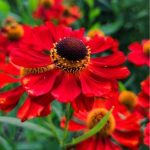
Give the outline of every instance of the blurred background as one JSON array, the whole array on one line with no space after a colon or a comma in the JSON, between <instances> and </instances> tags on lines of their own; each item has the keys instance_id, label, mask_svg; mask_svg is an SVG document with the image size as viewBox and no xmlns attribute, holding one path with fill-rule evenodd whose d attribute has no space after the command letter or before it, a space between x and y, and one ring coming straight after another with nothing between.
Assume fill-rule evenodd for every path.
<instances>
[{"instance_id":1,"label":"blurred background","mask_svg":"<svg viewBox=\"0 0 150 150\"><path fill-rule=\"evenodd\" d=\"M93 29L99 29L103 31L106 35L109 35L119 40L120 45L120 49L126 54L128 54L128 45L135 41L139 41L149 38L149 0L64 0L64 4L69 6L73 5L77 5L81 11L81 18L71 25L75 30L82 27L86 29L87 32ZM54 138L50 137L48 133L54 126L49 126L46 130L41 127L47 126L43 121L49 121L53 120L55 125L59 126L59 121L60 117L64 114L64 106L60 105L58 102L54 101L53 104L53 113L52 118L47 117L42 119L38 118L26 123L23 125L18 121L14 119L10 120L6 118L5 120L0 118L0 150L48 150L50 149L55 150L60 149ZM0 0L0 26L2 26L3 22L8 16L12 16L19 22L23 24L28 24L33 26L42 24L42 21L33 18L32 14L36 9L38 5L38 0ZM132 74L129 78L123 81L127 89L131 90L137 93L140 91L140 82L145 79L148 75L148 67L142 67L138 68L128 62L125 63L129 68ZM15 116L16 112L15 109L12 113L7 114L7 116ZM7 90L11 86L9 86L2 90ZM61 137L61 130L57 129ZM22 100L25 99L26 95L22 96ZM141 147L141 150L144 150L144 147ZM6 115L1 113L0 113L0 115Z\"/></svg>"}]
</instances>

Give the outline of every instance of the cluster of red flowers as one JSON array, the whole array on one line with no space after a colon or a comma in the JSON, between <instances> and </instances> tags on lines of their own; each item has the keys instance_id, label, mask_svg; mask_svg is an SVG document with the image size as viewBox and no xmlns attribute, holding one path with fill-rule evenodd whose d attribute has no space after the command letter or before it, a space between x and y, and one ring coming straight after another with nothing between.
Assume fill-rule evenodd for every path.
<instances>
[{"instance_id":1,"label":"cluster of red flowers","mask_svg":"<svg viewBox=\"0 0 150 150\"><path fill-rule=\"evenodd\" d=\"M132 150L136 150L142 142L142 135L140 123L144 120L148 123L149 117L149 100L150 96L149 89L149 77L141 83L141 92L137 95L130 91L125 91L119 92L118 84L118 80L124 79L128 77L130 72L127 67L123 65L126 60L126 58L122 51L119 50L119 45L118 41L109 36L105 36L102 32L91 32L85 37L84 29L72 30L72 28L64 26L72 23L81 16L76 6L69 8L62 5L61 0L40 0L39 7L34 14L35 16L43 19L44 21L58 19L60 25L57 26L50 22L47 22L43 25L32 27L19 24L12 18L8 18L4 24L0 34L0 79L0 88L2 89L9 84L14 84L13 88L7 91L0 92L0 111L9 112L14 109L19 102L23 94L26 93L27 97L19 109L17 115L22 121L36 117L45 116L49 115L51 110L50 107L51 102L56 99L62 103L71 103L74 110L73 118L69 122L68 131L81 131L86 132L94 127L114 105L113 113L110 116L106 124L100 132L94 136L75 146L77 150L85 149L92 150L98 149L119 150L123 147L128 148ZM149 65L150 40L144 40L142 44L134 43L129 46L131 52L128 56L128 60L137 65ZM144 143L149 145L149 122L144 130ZM64 117L61 122L61 127L64 127L65 121Z\"/></svg>"},{"instance_id":2,"label":"cluster of red flowers","mask_svg":"<svg viewBox=\"0 0 150 150\"><path fill-rule=\"evenodd\" d=\"M75 21L81 17L81 14L79 8L76 6L68 6L63 4L62 1L63 0L39 0L39 4L37 9L34 13L33 16L38 19L42 19L44 21L53 21L55 23L63 25L70 25L75 22Z\"/></svg>"}]
</instances>

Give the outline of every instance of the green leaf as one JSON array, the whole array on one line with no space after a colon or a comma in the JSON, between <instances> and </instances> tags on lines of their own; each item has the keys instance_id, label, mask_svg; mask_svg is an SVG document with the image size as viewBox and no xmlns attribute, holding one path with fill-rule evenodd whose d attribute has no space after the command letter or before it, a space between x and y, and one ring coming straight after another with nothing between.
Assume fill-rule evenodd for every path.
<instances>
[{"instance_id":1,"label":"green leaf","mask_svg":"<svg viewBox=\"0 0 150 150\"><path fill-rule=\"evenodd\" d=\"M11 146L9 144L6 140L7 140L0 136L0 146L2 146L5 150L12 150ZM1 147L0 148L1 148Z\"/></svg>"},{"instance_id":2,"label":"green leaf","mask_svg":"<svg viewBox=\"0 0 150 150\"><path fill-rule=\"evenodd\" d=\"M111 113L112 113L113 109L113 107L100 121L96 126L89 131L78 137L73 139L71 143L66 144L66 146L70 146L75 145L89 138L97 133L104 127L108 120Z\"/></svg>"},{"instance_id":3,"label":"green leaf","mask_svg":"<svg viewBox=\"0 0 150 150\"><path fill-rule=\"evenodd\" d=\"M60 120L63 115L63 111L62 104L56 100L51 103L52 111L53 112L55 112L59 119Z\"/></svg>"},{"instance_id":4,"label":"green leaf","mask_svg":"<svg viewBox=\"0 0 150 150\"><path fill-rule=\"evenodd\" d=\"M29 5L29 9L32 11L33 11L37 8L38 2L38 0L30 0L28 1Z\"/></svg>"},{"instance_id":5,"label":"green leaf","mask_svg":"<svg viewBox=\"0 0 150 150\"><path fill-rule=\"evenodd\" d=\"M4 116L0 117L0 122L5 123L6 123L17 126L22 127L26 129L29 129L36 132L44 134L51 136L52 136L52 133L47 129L41 126L35 124L31 122L25 121L27 122L22 123L22 121L21 123L19 119L11 117L2 117Z\"/></svg>"},{"instance_id":6,"label":"green leaf","mask_svg":"<svg viewBox=\"0 0 150 150\"><path fill-rule=\"evenodd\" d=\"M86 4L87 3L90 8L93 8L94 4L94 1L92 0L85 0Z\"/></svg>"},{"instance_id":7,"label":"green leaf","mask_svg":"<svg viewBox=\"0 0 150 150\"><path fill-rule=\"evenodd\" d=\"M90 21L92 21L99 15L100 15L101 10L99 9L101 8L96 8L91 11L90 12L90 17L89 15Z\"/></svg>"},{"instance_id":8,"label":"green leaf","mask_svg":"<svg viewBox=\"0 0 150 150\"><path fill-rule=\"evenodd\" d=\"M119 90L122 91L126 90L126 88L122 82L119 82Z\"/></svg>"},{"instance_id":9,"label":"green leaf","mask_svg":"<svg viewBox=\"0 0 150 150\"><path fill-rule=\"evenodd\" d=\"M0 13L4 13L2 14L7 15L9 13L10 9L10 7L6 1L2 0L0 0Z\"/></svg>"},{"instance_id":10,"label":"green leaf","mask_svg":"<svg viewBox=\"0 0 150 150\"><path fill-rule=\"evenodd\" d=\"M107 24L101 26L102 31L104 31L104 33L109 34L107 35L112 34L116 32L120 29L123 24L123 20L122 16L119 16L116 20L115 22Z\"/></svg>"}]
</instances>

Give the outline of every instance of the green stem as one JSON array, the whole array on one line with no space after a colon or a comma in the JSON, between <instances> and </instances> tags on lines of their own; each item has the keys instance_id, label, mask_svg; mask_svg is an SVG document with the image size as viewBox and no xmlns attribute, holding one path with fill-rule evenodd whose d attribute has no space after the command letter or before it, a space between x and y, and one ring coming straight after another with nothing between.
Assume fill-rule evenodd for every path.
<instances>
[{"instance_id":1,"label":"green stem","mask_svg":"<svg viewBox=\"0 0 150 150\"><path fill-rule=\"evenodd\" d=\"M69 102L66 107L66 120L65 125L64 132L61 144L62 144L62 148L65 149L66 149L65 142L67 138L68 134L68 125L70 118L70 112L71 106Z\"/></svg>"},{"instance_id":2,"label":"green stem","mask_svg":"<svg viewBox=\"0 0 150 150\"><path fill-rule=\"evenodd\" d=\"M59 144L60 142L60 140L55 128L55 125L54 125L52 120L53 114L52 114L47 117L48 121L48 124L46 121L46 124L49 128L53 134L53 135L56 139L58 142Z\"/></svg>"}]
</instances>

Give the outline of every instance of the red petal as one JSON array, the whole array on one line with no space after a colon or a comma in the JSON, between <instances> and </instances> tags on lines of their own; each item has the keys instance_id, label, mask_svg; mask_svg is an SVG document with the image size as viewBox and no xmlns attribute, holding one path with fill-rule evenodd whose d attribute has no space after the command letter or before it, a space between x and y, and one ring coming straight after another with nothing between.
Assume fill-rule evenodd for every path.
<instances>
[{"instance_id":1,"label":"red petal","mask_svg":"<svg viewBox=\"0 0 150 150\"><path fill-rule=\"evenodd\" d=\"M113 39L110 37L104 37L96 36L90 40L86 45L87 45L89 46L91 50L91 54L94 54L103 52L108 50L117 51L118 49L118 42L114 39Z\"/></svg>"},{"instance_id":2,"label":"red petal","mask_svg":"<svg viewBox=\"0 0 150 150\"><path fill-rule=\"evenodd\" d=\"M131 130L130 132L124 131L115 131L112 135L113 138L118 142L123 145L127 147L135 147L140 143L140 139L141 135L140 131L133 131Z\"/></svg>"},{"instance_id":3,"label":"red petal","mask_svg":"<svg viewBox=\"0 0 150 150\"><path fill-rule=\"evenodd\" d=\"M141 91L138 95L138 104L142 107L146 109L149 108L150 105L149 100L149 96L142 92Z\"/></svg>"},{"instance_id":4,"label":"red petal","mask_svg":"<svg viewBox=\"0 0 150 150\"><path fill-rule=\"evenodd\" d=\"M139 66L144 65L146 65L147 60L149 60L149 58L145 55L143 54L145 53L139 53L131 52L130 54L129 52L128 59L128 60L134 64Z\"/></svg>"},{"instance_id":5,"label":"red petal","mask_svg":"<svg viewBox=\"0 0 150 150\"><path fill-rule=\"evenodd\" d=\"M122 120L117 122L117 126L115 127L119 130L121 130L124 131L122 130L127 131L139 131L140 129L140 125L139 124L140 120L140 116L138 114L134 113L132 114L127 117L125 118L127 119L122 119Z\"/></svg>"},{"instance_id":6,"label":"red petal","mask_svg":"<svg viewBox=\"0 0 150 150\"><path fill-rule=\"evenodd\" d=\"M96 146L97 140L93 137L90 138L80 143L76 146L76 150L96 150ZM102 149L101 148L101 150L102 150Z\"/></svg>"},{"instance_id":7,"label":"red petal","mask_svg":"<svg viewBox=\"0 0 150 150\"><path fill-rule=\"evenodd\" d=\"M0 71L10 75L16 76L20 75L20 70L12 65L13 64L7 63L3 63L5 64L0 64Z\"/></svg>"},{"instance_id":8,"label":"red petal","mask_svg":"<svg viewBox=\"0 0 150 150\"><path fill-rule=\"evenodd\" d=\"M50 112L50 102L52 101L52 97L50 95L46 94L47 95L36 97L29 97L25 100L24 104L20 107L17 114L18 118L22 119L20 120L22 121L26 121L24 120L35 118L33 117L47 116Z\"/></svg>"},{"instance_id":9,"label":"red petal","mask_svg":"<svg viewBox=\"0 0 150 150\"><path fill-rule=\"evenodd\" d=\"M74 75L69 74L65 74L62 78L62 80L56 88L55 87L53 91L52 89L52 95L61 102L68 102L72 101L79 95L81 91L79 85L78 85Z\"/></svg>"},{"instance_id":10,"label":"red petal","mask_svg":"<svg viewBox=\"0 0 150 150\"><path fill-rule=\"evenodd\" d=\"M112 82L109 80L105 80L104 78L100 78L97 76L95 76L91 73L87 72L83 72L80 76L80 78L83 94L84 94L88 96L102 96L106 94L107 94L112 91Z\"/></svg>"},{"instance_id":11,"label":"red petal","mask_svg":"<svg viewBox=\"0 0 150 150\"><path fill-rule=\"evenodd\" d=\"M28 93L35 96L39 96L46 93L50 92L50 91L52 88L57 77L57 76L61 73L55 70L54 70L52 71L51 71L44 73L33 75L29 75L24 77L22 81L23 84Z\"/></svg>"},{"instance_id":12,"label":"red petal","mask_svg":"<svg viewBox=\"0 0 150 150\"><path fill-rule=\"evenodd\" d=\"M135 43L130 44L128 48L130 49L128 50L134 51L138 51L136 52L141 51L143 50L141 49L143 49L141 44L137 42L133 42Z\"/></svg>"},{"instance_id":13,"label":"red petal","mask_svg":"<svg viewBox=\"0 0 150 150\"><path fill-rule=\"evenodd\" d=\"M123 53L122 52L119 52L115 53L111 54L113 55L101 57L95 58L91 58L91 63L94 65L96 65L100 67L103 66L117 66L123 64L125 60L125 57Z\"/></svg>"},{"instance_id":14,"label":"red petal","mask_svg":"<svg viewBox=\"0 0 150 150\"><path fill-rule=\"evenodd\" d=\"M0 110L2 110L6 112L8 112L12 110L17 104L18 103L20 98L24 92L24 88L23 90L22 86L20 86L18 87L13 89L5 92L0 93Z\"/></svg>"},{"instance_id":15,"label":"red petal","mask_svg":"<svg viewBox=\"0 0 150 150\"><path fill-rule=\"evenodd\" d=\"M76 131L83 131L86 127L86 126L72 120L70 120L68 126L68 130L73 132ZM66 117L65 119L64 117L61 121L61 127L64 128L65 128Z\"/></svg>"},{"instance_id":16,"label":"red petal","mask_svg":"<svg viewBox=\"0 0 150 150\"><path fill-rule=\"evenodd\" d=\"M80 109L80 111L87 110L87 111L91 110L92 107L94 102L94 98L92 97L86 97L83 95L81 95L76 98L78 99L75 99L72 103L72 105L75 110L75 111L79 111Z\"/></svg>"},{"instance_id":17,"label":"red petal","mask_svg":"<svg viewBox=\"0 0 150 150\"><path fill-rule=\"evenodd\" d=\"M99 67L93 64L89 66L89 70L92 72L93 72L98 75L102 77L102 78L113 79L123 79L129 76L130 73L127 67L119 66L121 67Z\"/></svg>"},{"instance_id":18,"label":"red petal","mask_svg":"<svg viewBox=\"0 0 150 150\"><path fill-rule=\"evenodd\" d=\"M19 80L19 79L11 77L12 76L7 75L4 73L0 73L0 79L3 79L1 80L0 81L0 88L1 88L6 85L12 83L20 81Z\"/></svg>"}]
</instances>

